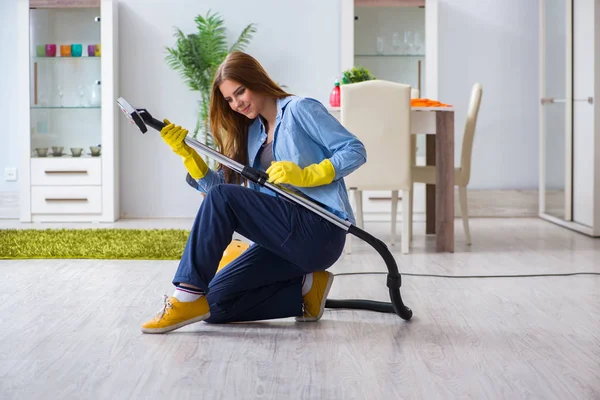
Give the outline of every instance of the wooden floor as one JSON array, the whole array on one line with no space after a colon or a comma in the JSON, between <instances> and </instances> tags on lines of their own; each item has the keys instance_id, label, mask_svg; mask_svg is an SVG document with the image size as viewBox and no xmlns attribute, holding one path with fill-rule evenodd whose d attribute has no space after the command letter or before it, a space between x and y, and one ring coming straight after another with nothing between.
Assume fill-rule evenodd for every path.
<instances>
[{"instance_id":1,"label":"wooden floor","mask_svg":"<svg viewBox=\"0 0 600 400\"><path fill-rule=\"evenodd\" d=\"M220 326L199 323L165 335L143 335L138 325L159 310L162 294L171 294L170 283L177 261L12 260L0 262L0 399L424 399L600 399L600 276L584 276L506 279L446 279L405 276L402 289L404 299L415 313L409 324L395 316L363 311L327 310L321 323L296 323L292 319ZM600 271L600 242L537 219L472 219L473 247L465 246L458 220L455 254L434 254L435 239L423 236L424 224L415 224L415 240L411 255L402 256L398 248L393 250L402 273L475 274L560 273L579 271ZM330 298L365 298L388 300L384 276L338 276L333 286ZM385 271L383 261L363 243L355 243L352 256L344 255L331 271ZM372 223L365 228L386 241L389 230L388 223Z\"/></svg>"}]
</instances>

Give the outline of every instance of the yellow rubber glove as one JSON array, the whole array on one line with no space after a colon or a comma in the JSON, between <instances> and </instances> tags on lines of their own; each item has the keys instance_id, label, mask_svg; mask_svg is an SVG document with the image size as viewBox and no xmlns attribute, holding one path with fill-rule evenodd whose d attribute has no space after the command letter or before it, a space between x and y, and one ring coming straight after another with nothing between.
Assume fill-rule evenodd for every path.
<instances>
[{"instance_id":1,"label":"yellow rubber glove","mask_svg":"<svg viewBox=\"0 0 600 400\"><path fill-rule=\"evenodd\" d=\"M335 170L330 160L325 158L321 163L310 165L303 169L293 162L287 161L282 161L272 162L272 165L266 171L269 176L268 182L276 184L287 184L299 187L311 187L325 185L331 183L335 177Z\"/></svg>"},{"instance_id":2,"label":"yellow rubber glove","mask_svg":"<svg viewBox=\"0 0 600 400\"><path fill-rule=\"evenodd\" d=\"M185 138L189 131L179 126L177 126L165 119L164 121L166 125L160 132L162 138L171 148L175 153L182 157L184 165L192 177L197 180L204 177L208 171L208 167L207 165L197 152L185 143Z\"/></svg>"}]
</instances>

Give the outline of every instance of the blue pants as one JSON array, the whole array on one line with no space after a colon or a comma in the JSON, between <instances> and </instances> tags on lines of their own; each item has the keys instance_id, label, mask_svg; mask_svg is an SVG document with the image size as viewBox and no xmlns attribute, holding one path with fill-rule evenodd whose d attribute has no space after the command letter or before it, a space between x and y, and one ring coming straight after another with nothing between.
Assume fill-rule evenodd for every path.
<instances>
[{"instance_id":1,"label":"blue pants","mask_svg":"<svg viewBox=\"0 0 600 400\"><path fill-rule=\"evenodd\" d=\"M301 288L303 276L312 272L325 270L334 264L341 254L345 243L346 231L323 219L312 212L292 202L237 185L222 184L214 187L209 191L198 212L173 282L190 284L206 291L212 314L207 322L222 323L272 319L302 315L302 303ZM234 231L251 240L254 244L215 276L216 270L226 248L230 244Z\"/></svg>"}]
</instances>

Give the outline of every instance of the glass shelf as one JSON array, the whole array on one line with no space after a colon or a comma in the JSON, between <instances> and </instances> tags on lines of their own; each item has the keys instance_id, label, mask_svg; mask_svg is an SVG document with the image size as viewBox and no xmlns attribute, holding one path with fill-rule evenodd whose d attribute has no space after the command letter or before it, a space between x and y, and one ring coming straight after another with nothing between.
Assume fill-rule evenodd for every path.
<instances>
[{"instance_id":1,"label":"glass shelf","mask_svg":"<svg viewBox=\"0 0 600 400\"><path fill-rule=\"evenodd\" d=\"M73 60L95 60L95 59L99 60L103 57L99 56L83 56L81 57L32 57L32 60L36 61L45 60L50 60L57 61L62 60L60 61Z\"/></svg>"},{"instance_id":2,"label":"glass shelf","mask_svg":"<svg viewBox=\"0 0 600 400\"><path fill-rule=\"evenodd\" d=\"M67 106L63 107L57 106L30 106L31 109L99 109L102 107L98 106Z\"/></svg>"},{"instance_id":3,"label":"glass shelf","mask_svg":"<svg viewBox=\"0 0 600 400\"><path fill-rule=\"evenodd\" d=\"M53 156L51 153L44 157L43 157L32 154L31 158L42 159L63 159L67 158L74 159L101 159L102 156L92 156L90 152L85 155L83 155L76 157L66 153L60 156Z\"/></svg>"},{"instance_id":4,"label":"glass shelf","mask_svg":"<svg viewBox=\"0 0 600 400\"><path fill-rule=\"evenodd\" d=\"M355 54L355 57L389 57L404 58L425 57L425 55L423 54L414 54L416 55L408 54Z\"/></svg>"}]
</instances>

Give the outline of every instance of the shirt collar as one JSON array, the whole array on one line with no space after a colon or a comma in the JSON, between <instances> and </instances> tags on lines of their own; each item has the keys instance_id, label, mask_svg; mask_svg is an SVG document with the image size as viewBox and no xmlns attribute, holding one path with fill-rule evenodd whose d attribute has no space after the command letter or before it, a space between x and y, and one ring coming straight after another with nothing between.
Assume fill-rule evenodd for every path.
<instances>
[{"instance_id":1,"label":"shirt collar","mask_svg":"<svg viewBox=\"0 0 600 400\"><path fill-rule=\"evenodd\" d=\"M286 106L292 99L292 96L288 96L288 97L277 99L277 111L276 120L278 123L281 119L283 112L283 110ZM259 115L256 119L261 132L265 132L265 127L261 117Z\"/></svg>"},{"instance_id":2,"label":"shirt collar","mask_svg":"<svg viewBox=\"0 0 600 400\"><path fill-rule=\"evenodd\" d=\"M278 99L277 102L277 106L278 110L277 111L277 115L276 119L279 120L280 120L283 113L283 110L288 103L292 100L292 96L286 96L288 97Z\"/></svg>"}]
</instances>

